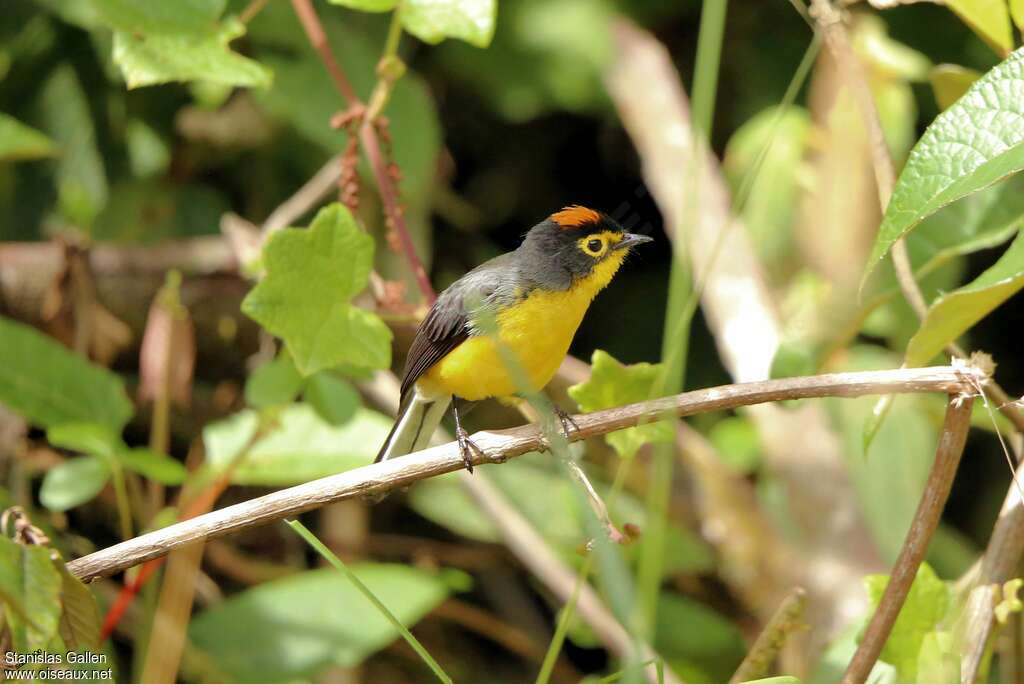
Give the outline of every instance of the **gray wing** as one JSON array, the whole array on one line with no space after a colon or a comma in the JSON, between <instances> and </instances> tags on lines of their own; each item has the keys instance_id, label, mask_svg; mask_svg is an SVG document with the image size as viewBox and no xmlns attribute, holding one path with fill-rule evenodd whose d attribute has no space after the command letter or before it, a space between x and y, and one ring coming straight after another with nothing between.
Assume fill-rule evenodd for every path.
<instances>
[{"instance_id":1,"label":"gray wing","mask_svg":"<svg viewBox=\"0 0 1024 684\"><path fill-rule=\"evenodd\" d=\"M473 334L471 327L473 309L481 304L506 304L508 300L517 296L515 270L510 262L511 252L492 259L471 271L451 285L439 296L418 328L406 360L401 387L401 396L405 397L420 377L439 361Z\"/></svg>"}]
</instances>

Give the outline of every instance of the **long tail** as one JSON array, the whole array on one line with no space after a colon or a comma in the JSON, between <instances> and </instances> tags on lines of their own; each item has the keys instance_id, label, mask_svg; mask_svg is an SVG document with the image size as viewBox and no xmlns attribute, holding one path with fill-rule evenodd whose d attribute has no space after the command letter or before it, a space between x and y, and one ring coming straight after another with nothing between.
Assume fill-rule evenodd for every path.
<instances>
[{"instance_id":1,"label":"long tail","mask_svg":"<svg viewBox=\"0 0 1024 684\"><path fill-rule=\"evenodd\" d=\"M427 399L414 388L402 400L395 423L376 457L375 463L407 454L425 448L429 443L436 429L440 423L451 401L450 397L437 399L435 398Z\"/></svg>"}]
</instances>

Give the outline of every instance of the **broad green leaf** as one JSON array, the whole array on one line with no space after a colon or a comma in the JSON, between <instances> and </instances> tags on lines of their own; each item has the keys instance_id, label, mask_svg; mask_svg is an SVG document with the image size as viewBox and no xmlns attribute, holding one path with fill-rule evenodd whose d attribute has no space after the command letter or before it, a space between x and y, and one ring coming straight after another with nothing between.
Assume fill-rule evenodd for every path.
<instances>
[{"instance_id":1,"label":"broad green leaf","mask_svg":"<svg viewBox=\"0 0 1024 684\"><path fill-rule=\"evenodd\" d=\"M791 676L776 676L774 677L764 678L756 680L750 680L742 684L800 684L800 680L798 678Z\"/></svg>"},{"instance_id":2,"label":"broad green leaf","mask_svg":"<svg viewBox=\"0 0 1024 684\"><path fill-rule=\"evenodd\" d=\"M329 371L322 371L308 378L303 394L303 400L314 408L321 419L334 426L340 426L352 419L360 405L360 396L352 384L334 374Z\"/></svg>"},{"instance_id":3,"label":"broad green leaf","mask_svg":"<svg viewBox=\"0 0 1024 684\"><path fill-rule=\"evenodd\" d=\"M953 64L939 64L932 68L929 74L929 78L939 109L944 110L951 106L965 94L971 85L981 77L981 73L973 69Z\"/></svg>"},{"instance_id":4,"label":"broad green leaf","mask_svg":"<svg viewBox=\"0 0 1024 684\"><path fill-rule=\"evenodd\" d=\"M1013 47L1013 40L1006 0L946 0L946 5L954 12L980 37L1000 55L1006 55Z\"/></svg>"},{"instance_id":5,"label":"broad green leaf","mask_svg":"<svg viewBox=\"0 0 1024 684\"><path fill-rule=\"evenodd\" d=\"M954 684L960 681L960 663L956 648L951 633L944 631L933 631L925 634L918 656L917 679L917 684Z\"/></svg>"},{"instance_id":6,"label":"broad green leaf","mask_svg":"<svg viewBox=\"0 0 1024 684\"><path fill-rule=\"evenodd\" d=\"M950 590L935 574L928 564L924 563L920 567L909 593L880 656L881 659L893 665L901 678L912 682L916 678L920 651L926 635L934 630L945 617L950 605ZM889 580L887 575L870 575L864 579L872 610L876 609Z\"/></svg>"},{"instance_id":7,"label":"broad green leaf","mask_svg":"<svg viewBox=\"0 0 1024 684\"><path fill-rule=\"evenodd\" d=\"M258 63L231 51L228 44L245 33L245 26L233 16L218 22L225 5L224 0L190 0L166 3L143 0L96 0L96 5L105 23L114 29L113 60L120 68L129 88L178 81L200 81L247 87L267 87L271 81L271 72Z\"/></svg>"},{"instance_id":8,"label":"broad green leaf","mask_svg":"<svg viewBox=\"0 0 1024 684\"><path fill-rule=\"evenodd\" d=\"M25 325L0 316L0 402L32 423L45 428L73 422L97 422L119 433L134 411L119 377L77 356L52 339Z\"/></svg>"},{"instance_id":9,"label":"broad green leaf","mask_svg":"<svg viewBox=\"0 0 1024 684\"><path fill-rule=\"evenodd\" d=\"M741 662L746 650L741 632L731 621L714 610L689 598L674 593L662 592L658 604L656 632L653 645L659 654L671 661L680 658L700 667L715 682L726 682Z\"/></svg>"},{"instance_id":10,"label":"broad green leaf","mask_svg":"<svg viewBox=\"0 0 1024 684\"><path fill-rule=\"evenodd\" d=\"M272 80L272 72L261 64L231 51L228 44L245 33L244 25L236 19L230 17L217 33L187 34L135 34L119 32L114 34L113 60L122 70L128 89L171 82L200 80L234 86L267 88Z\"/></svg>"},{"instance_id":11,"label":"broad green leaf","mask_svg":"<svg viewBox=\"0 0 1024 684\"><path fill-rule=\"evenodd\" d=\"M119 451L114 457L126 468L142 475L149 479L168 485L179 485L183 483L187 475L186 467L179 461L164 454L144 448L136 448Z\"/></svg>"},{"instance_id":12,"label":"broad green leaf","mask_svg":"<svg viewBox=\"0 0 1024 684\"><path fill-rule=\"evenodd\" d=\"M369 12L383 12L393 10L398 3L398 0L327 0L331 4L338 5L355 10Z\"/></svg>"},{"instance_id":13,"label":"broad green leaf","mask_svg":"<svg viewBox=\"0 0 1024 684\"><path fill-rule=\"evenodd\" d=\"M42 87L40 98L43 130L59 145L59 155L55 160L59 212L68 221L81 229L88 229L106 203L109 191L104 163L96 143L96 134L86 95L72 67L66 64L58 67Z\"/></svg>"},{"instance_id":14,"label":"broad green leaf","mask_svg":"<svg viewBox=\"0 0 1024 684\"><path fill-rule=\"evenodd\" d=\"M313 678L330 665L352 667L398 638L398 632L343 575L328 567L265 583L237 594L198 615L190 624L189 635L193 643L210 654L218 666L235 681L259 681L267 684ZM350 566L354 573L395 615L405 626L411 626L448 596L448 589L440 577L403 565L361 564Z\"/></svg>"},{"instance_id":15,"label":"broad green leaf","mask_svg":"<svg viewBox=\"0 0 1024 684\"><path fill-rule=\"evenodd\" d=\"M279 486L296 484L361 466L370 464L391 427L391 421L383 415L361 407L351 419L342 426L334 427L323 421L312 407L304 404L296 404L283 409L275 420L276 426L254 444L246 458L233 473L232 482L237 484ZM209 425L202 431L208 461L216 468L226 467L252 439L259 422L259 416L254 411L243 411L227 419Z\"/></svg>"},{"instance_id":16,"label":"broad green leaf","mask_svg":"<svg viewBox=\"0 0 1024 684\"><path fill-rule=\"evenodd\" d=\"M45 647L57 632L61 609L60 599L61 577L50 556L52 551L45 547L19 544L4 536L0 536L0 590L3 594L12 596L27 609L27 617L11 606L5 606L4 616L10 631L14 652L26 653Z\"/></svg>"},{"instance_id":17,"label":"broad green leaf","mask_svg":"<svg viewBox=\"0 0 1024 684\"><path fill-rule=\"evenodd\" d=\"M276 233L264 249L265 277L242 302L242 310L273 334L284 339L299 371L306 376L341 363L346 363L369 368L386 368L390 363L390 330L376 315L350 304L350 299L365 287L372 264L374 247L372 238L360 230L346 208L336 203L319 212L309 229L285 229Z\"/></svg>"},{"instance_id":18,"label":"broad green leaf","mask_svg":"<svg viewBox=\"0 0 1024 684\"><path fill-rule=\"evenodd\" d=\"M150 2L146 0L93 0L104 21L117 30L129 32L146 33L201 32L215 22L225 9L226 0L180 0L174 3Z\"/></svg>"},{"instance_id":19,"label":"broad green leaf","mask_svg":"<svg viewBox=\"0 0 1024 684\"><path fill-rule=\"evenodd\" d=\"M20 122L8 115L0 113L0 161L34 159L52 156L56 153L56 148L52 140L42 133Z\"/></svg>"},{"instance_id":20,"label":"broad green leaf","mask_svg":"<svg viewBox=\"0 0 1024 684\"><path fill-rule=\"evenodd\" d=\"M595 350L591 360L592 370L591 377L585 382L569 388L568 393L583 411L589 412L647 400L651 398L651 393L660 371L660 366L647 363L624 365L602 350ZM659 442L670 442L674 437L674 427L662 421L626 429L609 434L605 438L621 457L632 458L643 444Z\"/></svg>"},{"instance_id":21,"label":"broad green leaf","mask_svg":"<svg viewBox=\"0 0 1024 684\"><path fill-rule=\"evenodd\" d=\"M907 348L906 361L909 366L923 365L942 350L945 345L957 338L993 310L1024 287L1024 233L1019 235L995 264L970 283L951 293L942 296L932 303L918 332L911 340Z\"/></svg>"},{"instance_id":22,"label":"broad green leaf","mask_svg":"<svg viewBox=\"0 0 1024 684\"><path fill-rule=\"evenodd\" d=\"M438 43L447 38L457 38L481 48L489 46L494 34L497 8L497 0L404 0L401 12L402 26L409 32L427 43Z\"/></svg>"},{"instance_id":23,"label":"broad green leaf","mask_svg":"<svg viewBox=\"0 0 1024 684\"><path fill-rule=\"evenodd\" d=\"M92 422L77 422L57 425L47 430L47 439L53 446L103 458L111 457L118 449L123 447L121 440L110 428L104 425Z\"/></svg>"},{"instance_id":24,"label":"broad green leaf","mask_svg":"<svg viewBox=\"0 0 1024 684\"><path fill-rule=\"evenodd\" d=\"M62 560L56 559L53 562L61 576L61 588L60 592L62 608L58 631L66 649L74 651L84 649L95 650L99 642L101 619L96 599L90 590L76 577L69 572Z\"/></svg>"},{"instance_id":25,"label":"broad green leaf","mask_svg":"<svg viewBox=\"0 0 1024 684\"><path fill-rule=\"evenodd\" d=\"M61 464L50 469L44 477L39 496L41 504L52 511L64 511L75 507L93 499L105 486L111 474L110 467L106 461L96 456L82 456L70 459Z\"/></svg>"},{"instance_id":26,"label":"broad green leaf","mask_svg":"<svg viewBox=\"0 0 1024 684\"><path fill-rule=\"evenodd\" d=\"M887 80L902 81L920 81L925 79L931 64L926 56L891 37L886 23L880 16L865 13L857 16L854 26L853 42L857 53L865 59L873 73Z\"/></svg>"},{"instance_id":27,"label":"broad green leaf","mask_svg":"<svg viewBox=\"0 0 1024 684\"><path fill-rule=\"evenodd\" d=\"M896 185L866 268L865 281L896 240L912 229L924 218L946 205L992 184L1024 167L1024 126L1020 125L1024 104L1018 96L1024 86L1024 49L1020 49L979 79L960 100L937 117L913 149Z\"/></svg>"},{"instance_id":28,"label":"broad green leaf","mask_svg":"<svg viewBox=\"0 0 1024 684\"><path fill-rule=\"evenodd\" d=\"M302 387L303 379L296 369L295 365L287 353L281 353L274 359L256 368L250 375L245 383L244 394L247 405L257 408L262 408L290 403L296 398Z\"/></svg>"}]
</instances>

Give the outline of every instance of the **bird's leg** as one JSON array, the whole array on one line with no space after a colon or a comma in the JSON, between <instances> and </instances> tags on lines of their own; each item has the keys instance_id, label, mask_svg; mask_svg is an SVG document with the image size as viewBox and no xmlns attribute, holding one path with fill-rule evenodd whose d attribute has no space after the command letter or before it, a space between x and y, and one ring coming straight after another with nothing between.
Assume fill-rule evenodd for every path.
<instances>
[{"instance_id":1,"label":"bird's leg","mask_svg":"<svg viewBox=\"0 0 1024 684\"><path fill-rule=\"evenodd\" d=\"M562 409L556 404L552 403L553 412L554 412L560 423L563 435L567 440L570 438L569 431L570 425L576 432L580 432L580 428L571 415Z\"/></svg>"},{"instance_id":2,"label":"bird's leg","mask_svg":"<svg viewBox=\"0 0 1024 684\"><path fill-rule=\"evenodd\" d=\"M474 451L481 456L484 456L484 452L470 439L468 434L461 424L459 409L459 401L458 397L452 396L452 410L455 423L456 433L456 437L460 452L467 470L472 474L473 470L472 456Z\"/></svg>"}]
</instances>

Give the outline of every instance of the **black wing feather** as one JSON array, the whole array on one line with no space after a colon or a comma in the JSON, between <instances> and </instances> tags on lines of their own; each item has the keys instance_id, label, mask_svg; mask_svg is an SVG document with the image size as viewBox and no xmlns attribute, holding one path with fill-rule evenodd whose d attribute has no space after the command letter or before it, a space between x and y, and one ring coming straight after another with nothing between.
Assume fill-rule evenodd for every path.
<instances>
[{"instance_id":1,"label":"black wing feather","mask_svg":"<svg viewBox=\"0 0 1024 684\"><path fill-rule=\"evenodd\" d=\"M513 257L514 253L507 253L494 258L472 270L442 292L419 327L407 357L401 387L401 396L405 397L419 378L435 364L466 340L471 334L469 327L471 313L468 308L496 298L503 302L507 297L503 290L514 290L515 273Z\"/></svg>"},{"instance_id":2,"label":"black wing feather","mask_svg":"<svg viewBox=\"0 0 1024 684\"><path fill-rule=\"evenodd\" d=\"M418 329L406 360L401 387L401 396L405 397L418 379L434 365L470 336L467 328L468 316L460 302L446 302L445 306L438 306L441 302L440 298L430 310Z\"/></svg>"}]
</instances>

